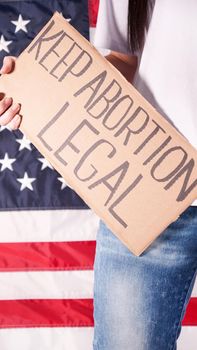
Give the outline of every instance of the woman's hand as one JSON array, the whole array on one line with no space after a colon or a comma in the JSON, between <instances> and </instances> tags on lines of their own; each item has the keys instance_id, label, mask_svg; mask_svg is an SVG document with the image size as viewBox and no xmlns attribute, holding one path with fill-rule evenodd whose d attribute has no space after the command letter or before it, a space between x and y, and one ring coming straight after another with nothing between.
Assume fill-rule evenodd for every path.
<instances>
[{"instance_id":1,"label":"woman's hand","mask_svg":"<svg viewBox=\"0 0 197 350\"><path fill-rule=\"evenodd\" d=\"M18 128L20 124L21 120L21 116L18 114L20 109L20 104L15 102L12 97L8 97L4 96L4 97L0 102L0 126L3 126L8 124L9 122L9 127L13 130ZM0 74L7 74L12 72L14 68L15 64L16 57L12 56L5 56L3 62L3 64L0 70Z\"/></svg>"}]
</instances>

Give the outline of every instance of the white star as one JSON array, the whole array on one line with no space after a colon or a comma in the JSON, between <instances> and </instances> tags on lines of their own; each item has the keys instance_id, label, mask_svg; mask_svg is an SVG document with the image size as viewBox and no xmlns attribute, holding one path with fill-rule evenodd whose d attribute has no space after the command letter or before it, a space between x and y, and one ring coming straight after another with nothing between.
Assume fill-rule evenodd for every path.
<instances>
[{"instance_id":1,"label":"white star","mask_svg":"<svg viewBox=\"0 0 197 350\"><path fill-rule=\"evenodd\" d=\"M32 187L31 183L36 180L36 178L32 178L28 177L27 172L26 173L25 171L24 176L23 178L17 178L17 182L18 181L22 184L20 190L21 191L25 189L26 188L27 188L33 191L33 187Z\"/></svg>"},{"instance_id":2,"label":"white star","mask_svg":"<svg viewBox=\"0 0 197 350\"><path fill-rule=\"evenodd\" d=\"M1 132L6 129L10 131L12 131L12 130L9 126L9 124L8 124L4 126L1 126L0 128L0 132Z\"/></svg>"},{"instance_id":3,"label":"white star","mask_svg":"<svg viewBox=\"0 0 197 350\"><path fill-rule=\"evenodd\" d=\"M28 148L26 149L31 150L31 145L30 147L31 142L27 139L25 135L24 135L22 139L16 139L16 143L17 142L20 144L19 151L25 148Z\"/></svg>"},{"instance_id":4,"label":"white star","mask_svg":"<svg viewBox=\"0 0 197 350\"><path fill-rule=\"evenodd\" d=\"M65 18L69 23L71 20L71 18ZM58 13L64 17L62 12L60 12Z\"/></svg>"},{"instance_id":5,"label":"white star","mask_svg":"<svg viewBox=\"0 0 197 350\"><path fill-rule=\"evenodd\" d=\"M4 50L5 51L8 53L10 52L8 48L8 45L12 43L12 41L6 41L3 35L1 35L0 42L0 51Z\"/></svg>"},{"instance_id":6,"label":"white star","mask_svg":"<svg viewBox=\"0 0 197 350\"><path fill-rule=\"evenodd\" d=\"M46 158L38 158L38 159L42 164L41 170L43 170L48 167L52 169L54 169L52 165L50 163Z\"/></svg>"},{"instance_id":7,"label":"white star","mask_svg":"<svg viewBox=\"0 0 197 350\"><path fill-rule=\"evenodd\" d=\"M5 170L6 168L11 170L12 172L13 170L12 163L16 161L17 160L13 158L9 158L7 153L5 153L5 155L4 159L0 159L0 163L2 164L1 171Z\"/></svg>"},{"instance_id":8,"label":"white star","mask_svg":"<svg viewBox=\"0 0 197 350\"><path fill-rule=\"evenodd\" d=\"M67 186L71 188L66 182L64 179L65 178L59 177L58 176L58 180L62 183L61 187L61 191L62 190Z\"/></svg>"},{"instance_id":9,"label":"white star","mask_svg":"<svg viewBox=\"0 0 197 350\"><path fill-rule=\"evenodd\" d=\"M10 21L16 26L15 31L15 33L21 30L25 32L27 32L26 25L31 21L29 20L24 20L21 14L20 14L17 21Z\"/></svg>"}]
</instances>

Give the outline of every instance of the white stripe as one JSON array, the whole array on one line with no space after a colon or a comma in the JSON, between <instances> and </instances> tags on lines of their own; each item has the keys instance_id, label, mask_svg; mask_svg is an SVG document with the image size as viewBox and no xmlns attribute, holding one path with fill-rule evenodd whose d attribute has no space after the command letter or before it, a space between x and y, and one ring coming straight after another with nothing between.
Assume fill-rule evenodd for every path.
<instances>
[{"instance_id":1,"label":"white stripe","mask_svg":"<svg viewBox=\"0 0 197 350\"><path fill-rule=\"evenodd\" d=\"M193 327L185 326L186 327L182 327L180 337L179 335L178 342L178 349L176 350L196 350L197 348L197 327Z\"/></svg>"},{"instance_id":2,"label":"white stripe","mask_svg":"<svg viewBox=\"0 0 197 350\"><path fill-rule=\"evenodd\" d=\"M76 327L44 328L33 328L11 329L0 329L0 340L1 350L9 350L13 349L18 350L31 350L36 348L38 350L61 350L65 349L74 350L93 350L93 342L94 328L90 327ZM196 350L197 338L197 327L188 327L184 326L186 327L182 327L181 333L178 339L178 345L177 350Z\"/></svg>"},{"instance_id":3,"label":"white stripe","mask_svg":"<svg viewBox=\"0 0 197 350\"><path fill-rule=\"evenodd\" d=\"M70 210L66 209L64 210L38 210L24 211L26 210L0 212L0 217L1 227L4 228L4 234L0 234L0 242L42 242L65 241L92 240L96 240L96 233L98 228L99 218L91 209L83 210Z\"/></svg>"},{"instance_id":4,"label":"white stripe","mask_svg":"<svg viewBox=\"0 0 197 350\"><path fill-rule=\"evenodd\" d=\"M0 300L37 299L48 299L85 298L93 298L93 282L94 274L92 270L85 271L63 271L29 272L6 272L0 273Z\"/></svg>"},{"instance_id":5,"label":"white stripe","mask_svg":"<svg viewBox=\"0 0 197 350\"><path fill-rule=\"evenodd\" d=\"M11 329L4 329L0 330L0 350L33 350L35 349L40 350L93 350L92 344L93 342L93 336L94 328L90 327L70 327L64 328L33 328Z\"/></svg>"},{"instance_id":6,"label":"white stripe","mask_svg":"<svg viewBox=\"0 0 197 350\"><path fill-rule=\"evenodd\" d=\"M97 29L94 27L90 27L89 30L90 41L93 45L94 41L95 31Z\"/></svg>"},{"instance_id":7,"label":"white stripe","mask_svg":"<svg viewBox=\"0 0 197 350\"><path fill-rule=\"evenodd\" d=\"M196 278L194 286L192 292L191 297L197 297L197 278Z\"/></svg>"}]
</instances>

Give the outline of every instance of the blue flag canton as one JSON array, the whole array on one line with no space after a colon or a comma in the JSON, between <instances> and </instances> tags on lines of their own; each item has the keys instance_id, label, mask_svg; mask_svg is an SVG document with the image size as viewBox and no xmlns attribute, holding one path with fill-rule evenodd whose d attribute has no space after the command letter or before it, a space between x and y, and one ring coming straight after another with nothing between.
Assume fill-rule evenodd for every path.
<instances>
[{"instance_id":1,"label":"blue flag canton","mask_svg":"<svg viewBox=\"0 0 197 350\"><path fill-rule=\"evenodd\" d=\"M89 40L89 27L88 4L87 0L83 1L75 0L74 1L68 0L44 0L4 1L0 1L0 62L2 65L2 60L5 55L11 55L18 56L28 45L42 28L49 20L55 11L60 12L85 38Z\"/></svg>"},{"instance_id":2,"label":"blue flag canton","mask_svg":"<svg viewBox=\"0 0 197 350\"><path fill-rule=\"evenodd\" d=\"M89 208L86 204L51 165L19 130L11 131L9 127L0 126L0 210L16 210L17 208L26 209L32 208L37 209L49 209L53 208L58 209L74 209ZM85 38L89 40L89 29L88 2L79 0L72 1L60 0L58 1L52 0L0 1L0 66L2 66L3 58L8 55L17 56L25 49L41 29L48 21L55 11L60 12Z\"/></svg>"}]
</instances>

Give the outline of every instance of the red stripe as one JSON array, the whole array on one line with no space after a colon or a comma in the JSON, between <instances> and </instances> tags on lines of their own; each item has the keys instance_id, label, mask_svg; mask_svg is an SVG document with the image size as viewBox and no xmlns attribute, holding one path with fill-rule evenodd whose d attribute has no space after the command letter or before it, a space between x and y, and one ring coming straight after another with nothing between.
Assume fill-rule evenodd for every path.
<instances>
[{"instance_id":1,"label":"red stripe","mask_svg":"<svg viewBox=\"0 0 197 350\"><path fill-rule=\"evenodd\" d=\"M47 300L49 299L40 300L32 299L34 300L8 300L0 301L0 328L37 327L84 327L93 327L93 299L67 299L63 300L57 299L58 300L53 299Z\"/></svg>"},{"instance_id":2,"label":"red stripe","mask_svg":"<svg viewBox=\"0 0 197 350\"><path fill-rule=\"evenodd\" d=\"M38 299L28 300L22 299L20 300L0 300L0 328L21 327L54 327L73 326L77 327L82 326L94 327L93 314L93 299ZM183 326L197 326L197 298L191 298L187 308L185 316L182 323Z\"/></svg>"},{"instance_id":3,"label":"red stripe","mask_svg":"<svg viewBox=\"0 0 197 350\"><path fill-rule=\"evenodd\" d=\"M99 4L99 0L90 0L88 1L89 13L89 26L92 27L96 27L97 17L98 10Z\"/></svg>"},{"instance_id":4,"label":"red stripe","mask_svg":"<svg viewBox=\"0 0 197 350\"><path fill-rule=\"evenodd\" d=\"M23 299L19 300L0 300L0 328L9 328L32 327L94 327L93 312L93 299L40 299L26 300ZM197 298L191 298L186 311L186 314L182 323L183 326L197 326Z\"/></svg>"},{"instance_id":5,"label":"red stripe","mask_svg":"<svg viewBox=\"0 0 197 350\"><path fill-rule=\"evenodd\" d=\"M37 270L80 270L93 269L93 266L95 254L96 241L79 241L75 242L45 242L33 243L35 242L27 243L0 243L0 271Z\"/></svg>"},{"instance_id":6,"label":"red stripe","mask_svg":"<svg viewBox=\"0 0 197 350\"><path fill-rule=\"evenodd\" d=\"M191 297L187 307L185 316L182 322L182 325L185 326L197 326L197 297Z\"/></svg>"}]
</instances>

